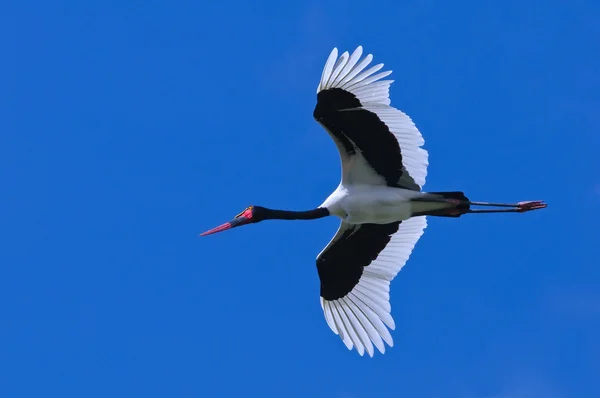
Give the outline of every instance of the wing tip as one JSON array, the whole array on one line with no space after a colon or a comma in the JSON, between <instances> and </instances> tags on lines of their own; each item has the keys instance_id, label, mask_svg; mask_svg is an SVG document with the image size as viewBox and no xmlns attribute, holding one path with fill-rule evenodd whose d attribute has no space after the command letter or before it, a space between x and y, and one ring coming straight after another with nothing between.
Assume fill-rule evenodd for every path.
<instances>
[{"instance_id":1,"label":"wing tip","mask_svg":"<svg viewBox=\"0 0 600 398\"><path fill-rule=\"evenodd\" d=\"M339 336L346 347L350 351L355 349L362 358L366 352L372 359L377 351L381 354L385 354L386 350L386 343L390 348L394 346L393 339L387 328L394 330L395 326L393 319L389 322L390 314L384 321L374 312L369 313L350 298L346 299L354 304L352 305L345 301L346 297L336 300L327 300L321 297L325 313L325 317L328 325L333 332ZM374 322L380 323L379 329ZM361 311L358 315L355 311ZM331 325L329 318L333 321ZM382 327L384 332L380 331Z\"/></svg>"},{"instance_id":2,"label":"wing tip","mask_svg":"<svg viewBox=\"0 0 600 398\"><path fill-rule=\"evenodd\" d=\"M365 68L370 64L373 59L372 53L362 57L364 49L362 45L358 45L350 56L347 50L338 56L339 52L337 47L334 47L330 53L323 69L321 79L317 88L317 93L332 88L341 88L354 94L354 90L367 86L375 82L392 73L391 70L372 76L376 72L381 69L384 65L383 63L378 64L365 71ZM386 95L377 102L385 103L389 103L389 95Z\"/></svg>"}]
</instances>

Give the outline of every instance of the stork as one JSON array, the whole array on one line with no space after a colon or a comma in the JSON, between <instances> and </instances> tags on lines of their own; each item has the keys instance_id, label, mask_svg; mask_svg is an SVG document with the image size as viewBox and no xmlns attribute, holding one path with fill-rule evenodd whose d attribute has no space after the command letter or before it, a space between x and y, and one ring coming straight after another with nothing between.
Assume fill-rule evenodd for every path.
<instances>
[{"instance_id":1,"label":"stork","mask_svg":"<svg viewBox=\"0 0 600 398\"><path fill-rule=\"evenodd\" d=\"M392 80L383 80L391 71L378 72L384 64L377 64L367 69L373 58L371 54L361 59L363 50L360 45L351 55L345 51L338 59L338 49L334 48L326 61L317 90L317 102L313 115L335 142L341 158L342 170L341 182L335 191L318 207L307 211L277 210L259 206L250 206L226 223L201 234L206 235L266 220L307 220L336 215L341 221L338 231L330 242L317 256L316 265L320 282L320 302L326 322L331 330L340 337L349 351L354 347L362 357L366 351L372 358L375 346L381 353L385 353L385 343L392 348L393 340L389 331L395 329L389 297L390 283L405 264L427 225L426 216L457 217L470 213L526 212L547 207L543 201L529 201L512 204L472 202L461 191L441 192L422 192L427 173L428 152L421 147L424 143L421 133L406 114L390 105L389 90Z\"/></svg>"}]
</instances>

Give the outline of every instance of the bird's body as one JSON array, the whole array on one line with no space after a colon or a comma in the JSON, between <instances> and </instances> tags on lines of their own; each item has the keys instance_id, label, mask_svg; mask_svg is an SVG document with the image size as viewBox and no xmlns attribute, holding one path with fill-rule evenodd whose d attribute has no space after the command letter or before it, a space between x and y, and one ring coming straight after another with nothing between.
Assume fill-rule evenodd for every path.
<instances>
[{"instance_id":1,"label":"bird's body","mask_svg":"<svg viewBox=\"0 0 600 398\"><path fill-rule=\"evenodd\" d=\"M453 207L452 205L444 202L422 202L414 199L426 198L429 194L402 188L396 188L385 186L379 186L344 184L340 184L336 190L318 207L326 207L331 214L337 216L343 221L350 224L363 224L367 223L382 224L406 220L419 213Z\"/></svg>"},{"instance_id":2,"label":"bird's body","mask_svg":"<svg viewBox=\"0 0 600 398\"><path fill-rule=\"evenodd\" d=\"M335 191L317 208L305 211L276 210L258 206L250 206L231 221L201 234L206 235L268 219L307 220L330 216L337 216L341 222L336 234L317 257L316 264L320 282L320 300L326 321L332 331L340 336L348 349L356 348L361 356L366 352L373 357L374 345L381 353L385 352L384 342L392 347L393 341L388 329L395 329L389 298L390 283L406 262L427 225L426 216L459 217L468 213L523 212L547 207L542 201L522 202L515 204L496 204L470 201L461 191L441 192L423 192L428 164L428 152L422 148L425 140L408 115L390 106L389 91L391 80L383 80L391 71L377 73L384 64L367 67L373 58L370 54L361 60L362 47L358 47L351 55L346 51L338 58L337 48L333 50L326 62L317 89L317 103L312 116L330 135L338 149L342 168L341 182ZM476 205L501 207L500 209L476 210L471 208Z\"/></svg>"}]
</instances>

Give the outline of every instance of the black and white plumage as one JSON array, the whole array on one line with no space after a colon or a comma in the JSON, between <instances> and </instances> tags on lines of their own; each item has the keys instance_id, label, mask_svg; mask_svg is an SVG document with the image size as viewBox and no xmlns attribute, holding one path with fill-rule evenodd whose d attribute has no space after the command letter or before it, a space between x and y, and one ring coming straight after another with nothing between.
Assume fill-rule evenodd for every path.
<instances>
[{"instance_id":1,"label":"black and white plumage","mask_svg":"<svg viewBox=\"0 0 600 398\"><path fill-rule=\"evenodd\" d=\"M325 65L317 90L317 103L313 115L332 137L337 146L341 156L343 173L341 182L349 184L383 185L418 190L424 185L428 167L428 152L421 147L424 143L423 137L409 117L397 109L390 106L389 89L393 80L380 80L391 74L392 71L378 72L384 67L381 63L367 68L374 57L370 54L359 62L363 49L359 46L350 57L347 51L337 58L338 51L334 48Z\"/></svg>"},{"instance_id":2,"label":"black and white plumage","mask_svg":"<svg viewBox=\"0 0 600 398\"><path fill-rule=\"evenodd\" d=\"M317 257L317 266L321 283L321 304L327 323L333 332L340 335L345 345L350 349L354 346L362 356L365 351L373 356L373 343L381 353L385 352L384 340L389 346L393 346L393 340L387 328L395 329L395 323L391 313L390 296L390 283L407 261L417 241L421 236L426 226L425 215L406 220L385 224L368 224L354 225L343 222L333 240Z\"/></svg>"},{"instance_id":3,"label":"black and white plumage","mask_svg":"<svg viewBox=\"0 0 600 398\"><path fill-rule=\"evenodd\" d=\"M392 80L383 80L391 71L378 72L384 64L368 67L372 59L370 54L361 61L362 47L358 47L350 56L346 51L338 58L337 48L332 51L325 65L317 91L317 104L313 116L328 132L338 147L342 163L342 191L348 186L373 185L420 191L425 182L428 163L428 152L420 146L425 144L421 134L407 115L390 106L389 89ZM343 221L335 237L316 259L321 283L321 304L329 327L340 336L350 350L354 345L361 355L366 351L373 356L373 344L383 353L385 349L384 341L392 347L394 341L385 326L395 329L389 298L390 282L406 262L427 224L424 215L409 220L380 224L353 224ZM332 196L336 201L340 188Z\"/></svg>"},{"instance_id":4,"label":"black and white plumage","mask_svg":"<svg viewBox=\"0 0 600 398\"><path fill-rule=\"evenodd\" d=\"M232 220L201 235L207 235L236 227L269 219L314 219L332 215L340 218L340 226L334 237L318 256L316 262L320 283L320 300L326 321L333 332L339 335L348 349L356 348L360 355L374 355L374 347L384 354L386 343L392 347L393 340L389 331L396 327L391 312L390 283L405 264L427 225L426 216L459 217L466 213L521 212L547 207L542 201L522 202L515 204L497 204L469 201L462 192L422 192L427 174L428 152L421 147L424 143L422 135L408 116L390 105L389 90L392 80L384 80L392 71L379 72L384 64L368 67L374 57L370 54L361 59L363 49L359 46L351 55L346 51L340 57L334 48L325 64L317 90L317 102L313 115L331 136L338 149L342 165L342 177L338 188L316 209L305 211L275 210L259 206L250 206ZM475 205L504 207L500 209L484 210L471 209Z\"/></svg>"}]
</instances>

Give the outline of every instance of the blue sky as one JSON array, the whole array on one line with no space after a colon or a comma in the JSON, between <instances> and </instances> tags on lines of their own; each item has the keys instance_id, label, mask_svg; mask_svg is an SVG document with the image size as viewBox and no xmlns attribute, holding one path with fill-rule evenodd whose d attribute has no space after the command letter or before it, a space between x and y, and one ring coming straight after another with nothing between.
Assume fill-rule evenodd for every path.
<instances>
[{"instance_id":1,"label":"blue sky","mask_svg":"<svg viewBox=\"0 0 600 398\"><path fill-rule=\"evenodd\" d=\"M583 398L600 396L600 281L598 231L600 196L600 76L600 4L592 1L485 1L279 2L115 1L14 2L4 6L0 21L0 50L0 166L2 226L0 236L0 396L7 397L308 397ZM312 116L321 69L332 47L352 51L358 44L393 71L392 104L408 113L423 133L431 159L425 191L462 190L473 200L508 201L543 199L549 203L547 210L525 214L467 216L457 219L432 219L407 264L392 283L391 302L396 325L393 349L369 359L347 349L327 326L321 311L315 257L337 230L337 219L290 222L267 222L204 238L197 234L226 221L250 204L304 210L320 204L339 183L339 159L334 145Z\"/></svg>"}]
</instances>

